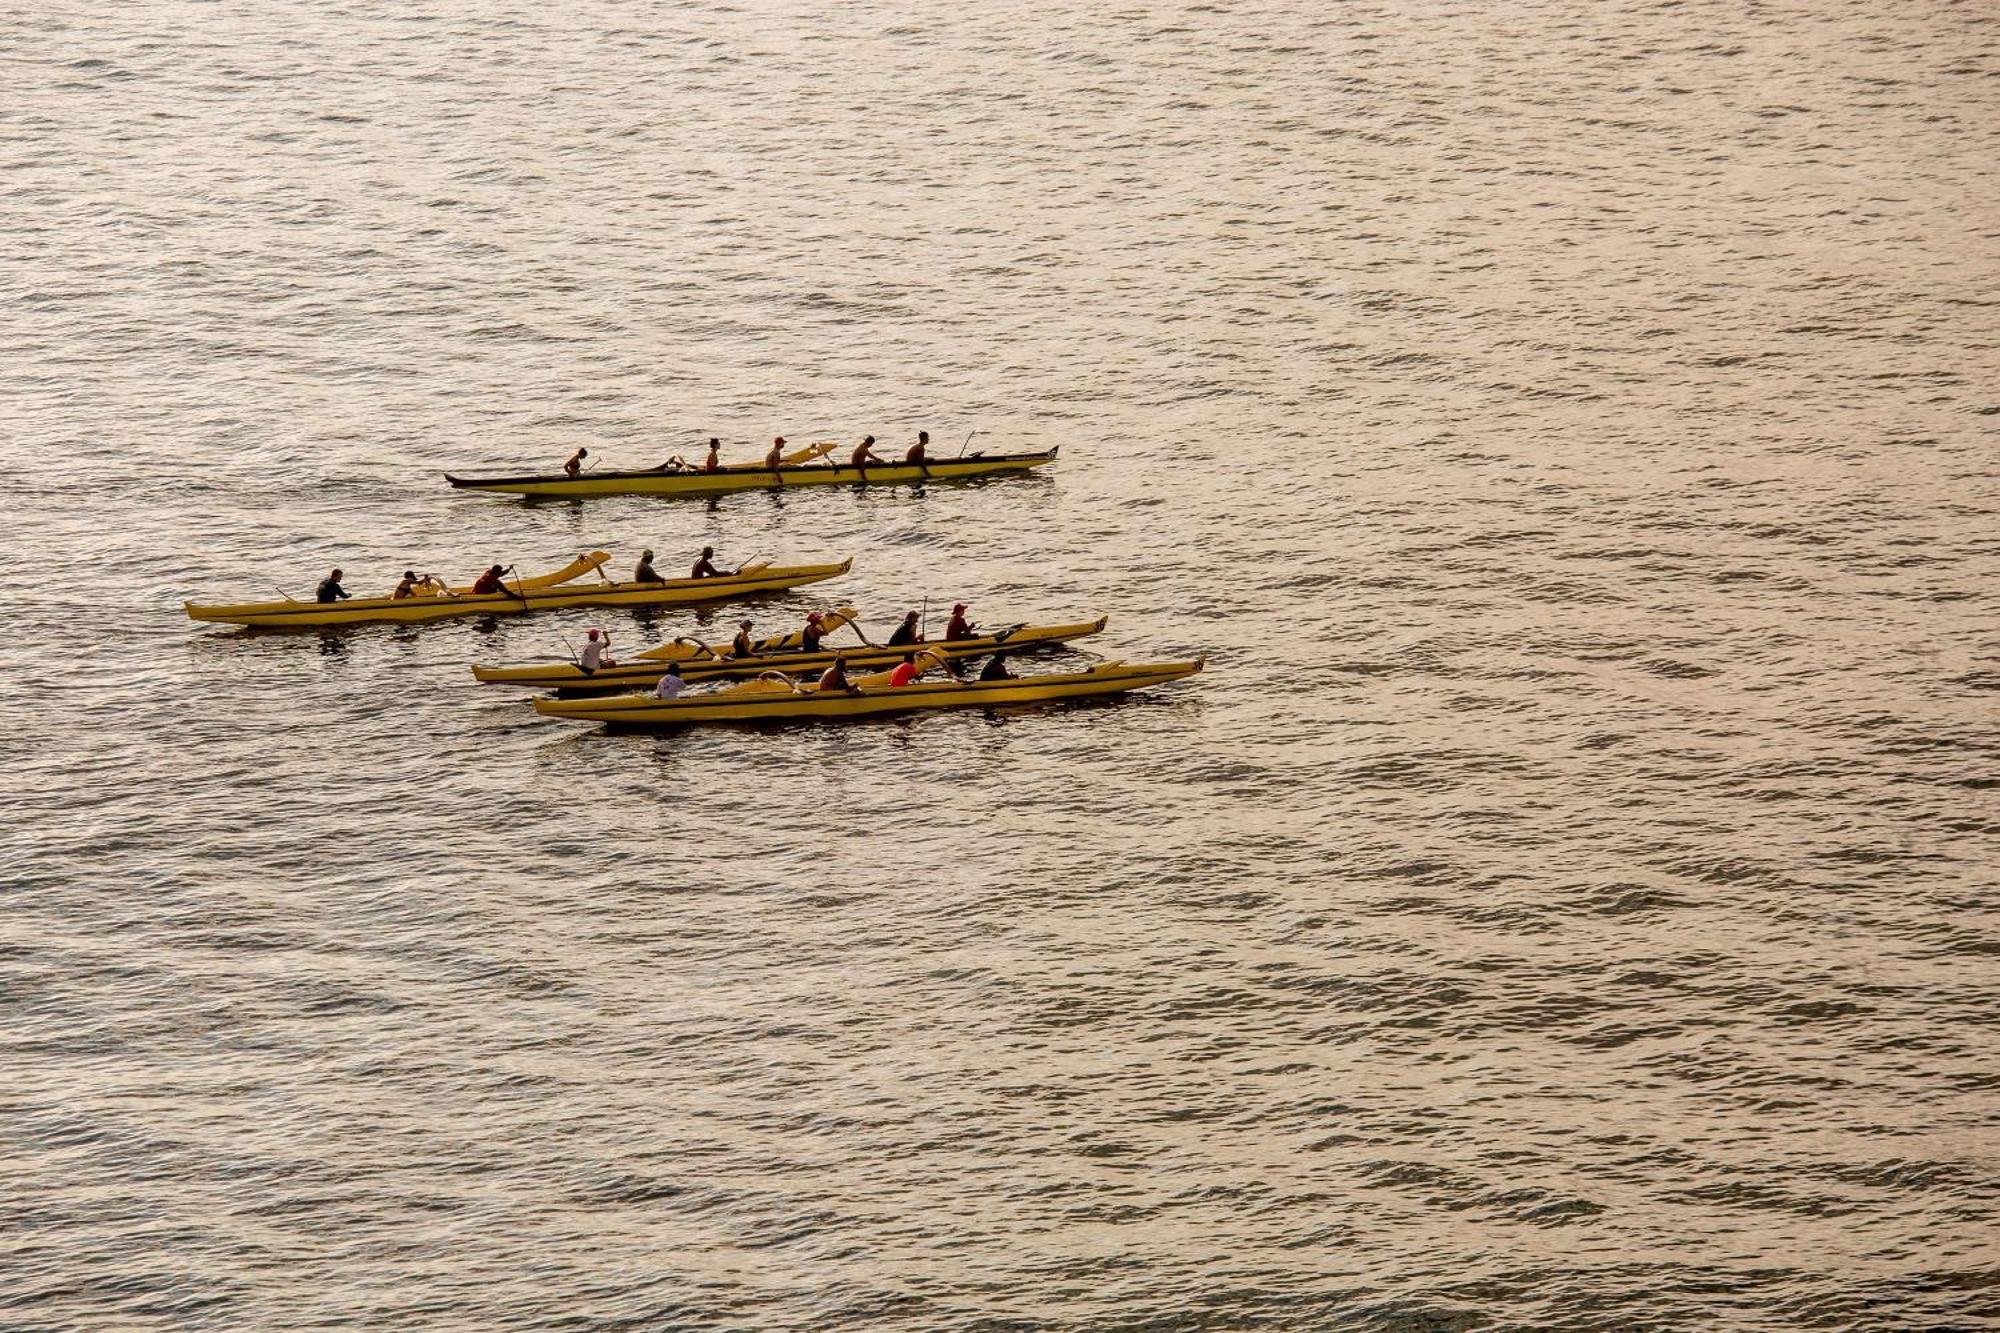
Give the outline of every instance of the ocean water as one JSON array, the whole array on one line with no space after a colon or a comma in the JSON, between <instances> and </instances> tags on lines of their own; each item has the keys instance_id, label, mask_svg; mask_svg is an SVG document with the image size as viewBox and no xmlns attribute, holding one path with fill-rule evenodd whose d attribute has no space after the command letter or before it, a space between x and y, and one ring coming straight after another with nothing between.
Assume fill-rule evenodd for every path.
<instances>
[{"instance_id":1,"label":"ocean water","mask_svg":"<svg viewBox=\"0 0 2000 1333\"><path fill-rule=\"evenodd\" d=\"M1995 876L2000 704L2000 19L1976 3L1127 3L183 3L33 4L0 17L0 602L0 1325L8 1329L1972 1329L2000 1327ZM465 667L556 656L590 624L627 646L853 601L875 627L961 599L985 622L1112 620L1060 663L1209 656L1202 676L1112 705L625 737L545 720ZM592 546L679 566L707 543L729 558L856 559L851 576L738 609L585 612L331 635L246 635L189 623L180 602L304 596L330 565L377 593L403 569L549 568ZM994 484L537 506L451 493L440 474L550 467L574 449L641 466L718 434L744 459L770 438L905 441L922 427L938 450L1063 448L1056 468Z\"/></svg>"}]
</instances>

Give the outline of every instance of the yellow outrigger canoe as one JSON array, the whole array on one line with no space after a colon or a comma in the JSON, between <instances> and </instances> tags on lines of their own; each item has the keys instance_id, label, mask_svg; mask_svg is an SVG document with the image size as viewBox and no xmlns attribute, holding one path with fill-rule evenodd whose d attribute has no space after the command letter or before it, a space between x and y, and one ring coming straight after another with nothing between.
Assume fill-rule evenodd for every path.
<instances>
[{"instance_id":1,"label":"yellow outrigger canoe","mask_svg":"<svg viewBox=\"0 0 2000 1333\"><path fill-rule=\"evenodd\" d=\"M882 485L963 479L1021 472L1056 461L1059 446L1040 452L1012 454L976 453L959 458L938 458L921 465L892 462L858 468L846 463L785 463L774 469L756 465L732 465L715 472L652 470L584 473L574 478L560 474L478 477L445 476L455 489L510 494L534 498L584 498L615 495L704 496L759 489L784 489L813 485Z\"/></svg>"},{"instance_id":2,"label":"yellow outrigger canoe","mask_svg":"<svg viewBox=\"0 0 2000 1333\"><path fill-rule=\"evenodd\" d=\"M861 646L801 652L797 633L768 638L754 644L752 656L730 657L728 645L717 647L683 637L587 675L573 661L498 667L473 666L471 671L479 681L555 691L559 697L583 697L650 688L663 676L668 662L676 663L686 681L754 677L766 671L817 674L842 656L853 669L892 666L907 652L918 651L942 661L958 661L998 651L1013 652L1054 646L1103 631L1109 618L1102 617L1092 622L1043 626L1020 624L998 632L957 640L935 640L911 647ZM854 621L854 609L844 607L824 617L826 633Z\"/></svg>"},{"instance_id":3,"label":"yellow outrigger canoe","mask_svg":"<svg viewBox=\"0 0 2000 1333\"><path fill-rule=\"evenodd\" d=\"M1204 660L1138 664L1103 662L1083 672L1043 674L991 681L922 680L903 687L890 686L886 672L856 679L850 692L819 693L814 687L776 673L711 692L685 694L671 701L638 694L592 699L533 699L534 707L541 715L622 728L805 719L843 720L938 709L991 708L1111 696L1184 678L1203 670Z\"/></svg>"},{"instance_id":4,"label":"yellow outrigger canoe","mask_svg":"<svg viewBox=\"0 0 2000 1333\"><path fill-rule=\"evenodd\" d=\"M286 601L225 605L183 604L189 617L198 621L273 628L313 628L368 623L421 623L462 616L510 614L585 606L647 606L710 602L793 588L835 577L850 569L852 558L837 563L783 566L760 563L717 577L672 579L660 582L616 582L602 577L601 566L610 558L608 553L596 550L549 574L506 581L507 592L479 595L468 587L443 589L405 598L355 598L335 603ZM597 584L575 581L594 571L600 575Z\"/></svg>"}]
</instances>

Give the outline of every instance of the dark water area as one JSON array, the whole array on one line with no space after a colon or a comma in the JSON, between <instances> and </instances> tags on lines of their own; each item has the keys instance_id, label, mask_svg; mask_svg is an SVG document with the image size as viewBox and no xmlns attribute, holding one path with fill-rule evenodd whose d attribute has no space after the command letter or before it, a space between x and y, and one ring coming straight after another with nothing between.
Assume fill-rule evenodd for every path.
<instances>
[{"instance_id":1,"label":"dark water area","mask_svg":"<svg viewBox=\"0 0 2000 1333\"><path fill-rule=\"evenodd\" d=\"M2000 21L1979 4L877 4L164 4L0 15L0 458L6 461L0 759L0 1326L9 1329L1972 1329L2000 1327L1996 875L2000 538ZM983 622L1111 620L1055 664L1209 656L1204 675L1113 705L625 736L545 720L465 668L555 656L593 624L630 646L853 602L872 626L959 599ZM749 606L264 636L192 625L180 602L303 596L332 564L368 594L417 569L550 568L593 546L678 567L709 543L729 558L856 559L852 575ZM903 444L920 427L951 450L1063 448L1058 466L1022 481L539 506L450 493L440 474L551 466L574 449L641 466L718 434L745 459L773 435Z\"/></svg>"}]
</instances>

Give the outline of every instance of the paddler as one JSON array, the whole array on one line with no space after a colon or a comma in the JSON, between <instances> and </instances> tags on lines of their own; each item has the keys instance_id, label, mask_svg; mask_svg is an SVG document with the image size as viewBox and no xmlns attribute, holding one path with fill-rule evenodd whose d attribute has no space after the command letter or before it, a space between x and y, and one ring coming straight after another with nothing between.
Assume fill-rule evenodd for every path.
<instances>
[{"instance_id":1,"label":"paddler","mask_svg":"<svg viewBox=\"0 0 2000 1333\"><path fill-rule=\"evenodd\" d=\"M784 437L776 437L764 460L765 468L776 473L780 471L782 465L786 441Z\"/></svg>"},{"instance_id":2,"label":"paddler","mask_svg":"<svg viewBox=\"0 0 2000 1333\"><path fill-rule=\"evenodd\" d=\"M912 611L907 614L888 639L887 647L904 647L925 642L919 628L919 612Z\"/></svg>"},{"instance_id":3,"label":"paddler","mask_svg":"<svg viewBox=\"0 0 2000 1333\"><path fill-rule=\"evenodd\" d=\"M579 660L579 669L588 677L602 667L616 666L615 662L609 657L610 641L608 633L596 628L589 628L586 633L586 642Z\"/></svg>"},{"instance_id":4,"label":"paddler","mask_svg":"<svg viewBox=\"0 0 2000 1333\"><path fill-rule=\"evenodd\" d=\"M752 621L746 619L739 622L738 630L732 641L730 655L739 659L755 655L755 646L751 635Z\"/></svg>"},{"instance_id":5,"label":"paddler","mask_svg":"<svg viewBox=\"0 0 2000 1333\"><path fill-rule=\"evenodd\" d=\"M392 600L402 600L412 598L419 583L418 577L413 570L406 570L392 592Z\"/></svg>"},{"instance_id":6,"label":"paddler","mask_svg":"<svg viewBox=\"0 0 2000 1333\"><path fill-rule=\"evenodd\" d=\"M707 455L701 467L702 472L714 473L722 470L719 457L720 445L719 439L712 437L708 442Z\"/></svg>"},{"instance_id":7,"label":"paddler","mask_svg":"<svg viewBox=\"0 0 2000 1333\"><path fill-rule=\"evenodd\" d=\"M800 651L807 653L814 653L819 651L824 632L823 627L823 615L816 611L808 614L805 625L800 632Z\"/></svg>"},{"instance_id":8,"label":"paddler","mask_svg":"<svg viewBox=\"0 0 2000 1333\"><path fill-rule=\"evenodd\" d=\"M927 460L927 449L929 441L928 431L920 431L917 442L906 451L904 463L918 466L922 471L924 476L928 477Z\"/></svg>"},{"instance_id":9,"label":"paddler","mask_svg":"<svg viewBox=\"0 0 2000 1333\"><path fill-rule=\"evenodd\" d=\"M492 595L507 591L504 582L504 568L498 564L494 564L478 577L472 586L472 592L477 595Z\"/></svg>"},{"instance_id":10,"label":"paddler","mask_svg":"<svg viewBox=\"0 0 2000 1333\"><path fill-rule=\"evenodd\" d=\"M844 654L836 657L817 682L816 690L821 693L836 692L859 693L858 689L850 682L846 672L847 659Z\"/></svg>"},{"instance_id":11,"label":"paddler","mask_svg":"<svg viewBox=\"0 0 2000 1333\"><path fill-rule=\"evenodd\" d=\"M1007 680L1015 678L1006 665L1007 654L1003 652L995 652L978 675L978 680L985 681Z\"/></svg>"},{"instance_id":12,"label":"paddler","mask_svg":"<svg viewBox=\"0 0 2000 1333\"><path fill-rule=\"evenodd\" d=\"M351 595L341 584L343 571L335 567L327 577L316 586L316 602L320 604L330 604L342 600L350 599Z\"/></svg>"},{"instance_id":13,"label":"paddler","mask_svg":"<svg viewBox=\"0 0 2000 1333\"><path fill-rule=\"evenodd\" d=\"M666 670L652 692L654 698L662 700L673 700L682 692L686 683L680 672L678 664L670 661L667 665Z\"/></svg>"},{"instance_id":14,"label":"paddler","mask_svg":"<svg viewBox=\"0 0 2000 1333\"><path fill-rule=\"evenodd\" d=\"M579 476L583 460L588 457L588 449L580 446L566 461L563 465L562 470L567 477L574 479Z\"/></svg>"},{"instance_id":15,"label":"paddler","mask_svg":"<svg viewBox=\"0 0 2000 1333\"><path fill-rule=\"evenodd\" d=\"M976 627L966 617L967 605L955 603L945 633L946 640L956 640L976 637Z\"/></svg>"},{"instance_id":16,"label":"paddler","mask_svg":"<svg viewBox=\"0 0 2000 1333\"><path fill-rule=\"evenodd\" d=\"M891 687L902 687L910 685L915 681L920 673L914 653L905 653L901 661L892 671L888 682Z\"/></svg>"},{"instance_id":17,"label":"paddler","mask_svg":"<svg viewBox=\"0 0 2000 1333\"><path fill-rule=\"evenodd\" d=\"M698 579L725 576L727 572L718 568L713 562L714 548L706 545L702 550L699 559L693 567L691 577Z\"/></svg>"},{"instance_id":18,"label":"paddler","mask_svg":"<svg viewBox=\"0 0 2000 1333\"><path fill-rule=\"evenodd\" d=\"M644 583L664 583L664 579L654 568L654 552L650 549L644 549L634 571L633 581Z\"/></svg>"},{"instance_id":19,"label":"paddler","mask_svg":"<svg viewBox=\"0 0 2000 1333\"><path fill-rule=\"evenodd\" d=\"M868 435L861 444L854 449L851 455L850 464L861 471L864 481L866 468L870 463L885 464L889 461L874 454L873 447L876 441L874 436Z\"/></svg>"}]
</instances>

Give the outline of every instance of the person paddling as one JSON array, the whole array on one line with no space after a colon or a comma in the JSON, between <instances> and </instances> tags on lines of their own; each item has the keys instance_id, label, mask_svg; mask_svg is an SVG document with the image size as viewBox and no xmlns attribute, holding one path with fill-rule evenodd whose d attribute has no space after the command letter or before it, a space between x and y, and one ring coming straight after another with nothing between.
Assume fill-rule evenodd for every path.
<instances>
[{"instance_id":1,"label":"person paddling","mask_svg":"<svg viewBox=\"0 0 2000 1333\"><path fill-rule=\"evenodd\" d=\"M507 591L504 582L504 568L498 564L494 564L477 578L472 586L472 592L477 595L493 595Z\"/></svg>"},{"instance_id":2,"label":"person paddling","mask_svg":"<svg viewBox=\"0 0 2000 1333\"><path fill-rule=\"evenodd\" d=\"M701 470L706 473L715 473L721 470L719 455L720 445L719 439L712 437L708 442L706 458L701 466Z\"/></svg>"},{"instance_id":3,"label":"person paddling","mask_svg":"<svg viewBox=\"0 0 2000 1333\"><path fill-rule=\"evenodd\" d=\"M727 572L718 568L713 561L714 549L706 546L702 549L699 559L693 567L691 577L696 579L726 576Z\"/></svg>"},{"instance_id":4,"label":"person paddling","mask_svg":"<svg viewBox=\"0 0 2000 1333\"><path fill-rule=\"evenodd\" d=\"M929 440L928 431L920 431L917 442L906 451L904 463L917 465L922 471L922 475L928 478L927 459L927 451Z\"/></svg>"},{"instance_id":5,"label":"person paddling","mask_svg":"<svg viewBox=\"0 0 2000 1333\"><path fill-rule=\"evenodd\" d=\"M849 679L846 671L847 659L844 654L836 657L817 682L816 690L821 693L838 692L857 693L859 692Z\"/></svg>"},{"instance_id":6,"label":"person paddling","mask_svg":"<svg viewBox=\"0 0 2000 1333\"><path fill-rule=\"evenodd\" d=\"M780 472L782 466L786 441L784 437L776 437L765 457L764 464L765 468L775 473Z\"/></svg>"},{"instance_id":7,"label":"person paddling","mask_svg":"<svg viewBox=\"0 0 2000 1333\"><path fill-rule=\"evenodd\" d=\"M411 598L415 596L415 590L420 581L414 571L406 570L392 592L392 600L402 600Z\"/></svg>"},{"instance_id":8,"label":"person paddling","mask_svg":"<svg viewBox=\"0 0 2000 1333\"><path fill-rule=\"evenodd\" d=\"M654 564L654 552L649 548L644 549L634 571L633 581L643 583L664 583L664 579L656 570Z\"/></svg>"},{"instance_id":9,"label":"person paddling","mask_svg":"<svg viewBox=\"0 0 2000 1333\"><path fill-rule=\"evenodd\" d=\"M327 578L318 583L315 596L318 604L330 604L342 600L350 599L351 595L342 585L343 571L334 567Z\"/></svg>"},{"instance_id":10,"label":"person paddling","mask_svg":"<svg viewBox=\"0 0 2000 1333\"><path fill-rule=\"evenodd\" d=\"M824 635L822 614L816 611L808 614L806 623L800 632L800 651L807 653L818 653Z\"/></svg>"},{"instance_id":11,"label":"person paddling","mask_svg":"<svg viewBox=\"0 0 2000 1333\"><path fill-rule=\"evenodd\" d=\"M919 614L913 611L908 613L889 637L887 647L904 647L925 642L919 628Z\"/></svg>"},{"instance_id":12,"label":"person paddling","mask_svg":"<svg viewBox=\"0 0 2000 1333\"><path fill-rule=\"evenodd\" d=\"M996 652L988 661L978 676L978 680L983 682L988 681L1007 680L1016 678L1006 665L1008 655L1004 652Z\"/></svg>"},{"instance_id":13,"label":"person paddling","mask_svg":"<svg viewBox=\"0 0 2000 1333\"><path fill-rule=\"evenodd\" d=\"M911 685L917 678L920 673L914 653L905 653L900 663L892 670L888 684L893 687L902 687Z\"/></svg>"},{"instance_id":14,"label":"person paddling","mask_svg":"<svg viewBox=\"0 0 2000 1333\"><path fill-rule=\"evenodd\" d=\"M966 618L967 605L955 603L945 633L946 640L956 640L976 637L976 626Z\"/></svg>"},{"instance_id":15,"label":"person paddling","mask_svg":"<svg viewBox=\"0 0 2000 1333\"><path fill-rule=\"evenodd\" d=\"M579 667L585 676L591 676L602 667L609 667L617 665L609 656L610 638L608 634L596 628L589 628L586 633L586 642L579 660Z\"/></svg>"},{"instance_id":16,"label":"person paddling","mask_svg":"<svg viewBox=\"0 0 2000 1333\"><path fill-rule=\"evenodd\" d=\"M664 673L652 692L654 698L662 700L674 700L685 687L686 683L680 672L678 664L674 662L669 662Z\"/></svg>"},{"instance_id":17,"label":"person paddling","mask_svg":"<svg viewBox=\"0 0 2000 1333\"><path fill-rule=\"evenodd\" d=\"M738 630L732 641L730 655L736 658L745 658L755 655L755 647L751 633L753 621L746 619L739 622Z\"/></svg>"},{"instance_id":18,"label":"person paddling","mask_svg":"<svg viewBox=\"0 0 2000 1333\"><path fill-rule=\"evenodd\" d=\"M859 446L854 449L851 455L850 464L861 472L861 479L865 481L866 468L871 463L884 464L888 461L874 454L873 447L876 441L874 436L868 435Z\"/></svg>"},{"instance_id":19,"label":"person paddling","mask_svg":"<svg viewBox=\"0 0 2000 1333\"><path fill-rule=\"evenodd\" d=\"M579 476L583 460L588 457L588 449L580 446L566 461L563 465L562 470L567 477L574 479Z\"/></svg>"}]
</instances>

